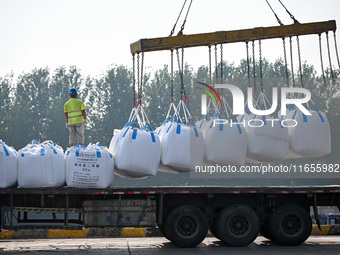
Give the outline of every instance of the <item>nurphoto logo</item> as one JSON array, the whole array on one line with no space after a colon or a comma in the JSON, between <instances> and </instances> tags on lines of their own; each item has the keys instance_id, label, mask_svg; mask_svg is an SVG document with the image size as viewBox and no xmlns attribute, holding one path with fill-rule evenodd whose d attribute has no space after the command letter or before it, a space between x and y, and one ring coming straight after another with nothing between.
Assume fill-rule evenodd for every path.
<instances>
[{"instance_id":1,"label":"nurphoto logo","mask_svg":"<svg viewBox=\"0 0 340 255\"><path fill-rule=\"evenodd\" d=\"M293 88L281 87L281 115L286 115L286 105L295 105L303 114L308 115L312 114L302 105L310 101L311 95L310 91L304 88ZM244 95L241 89L234 85L228 84L216 84L215 87L217 89L227 89L231 92L233 99L233 115L244 115L244 106L245 104ZM273 100L272 105L270 109L256 109L253 105L252 89L250 86L247 91L248 95L247 105L250 112L256 115L269 115L275 112L277 108L278 102L278 88L274 87L272 91L272 96ZM201 111L202 115L207 115L207 95L208 94L213 100L216 105L216 101L212 94L206 89L199 88L207 93L207 94L203 94L201 96ZM207 87L216 95L219 100L222 106L222 102L220 96L214 88L204 83L198 82ZM292 98L288 95L296 94L297 93L301 96L298 98ZM305 97L301 97L302 94Z\"/></svg>"}]
</instances>

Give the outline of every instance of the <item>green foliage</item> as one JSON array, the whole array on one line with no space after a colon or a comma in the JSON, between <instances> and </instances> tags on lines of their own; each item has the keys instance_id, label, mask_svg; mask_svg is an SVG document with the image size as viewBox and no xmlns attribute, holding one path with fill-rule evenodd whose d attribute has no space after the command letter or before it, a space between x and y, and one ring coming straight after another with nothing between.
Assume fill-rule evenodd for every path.
<instances>
[{"instance_id":1,"label":"green foliage","mask_svg":"<svg viewBox=\"0 0 340 255\"><path fill-rule=\"evenodd\" d=\"M64 103L69 99L68 90L74 87L79 91L79 98L84 102L89 121L85 133L86 139L85 143L100 143L108 147L114 129L121 129L128 120L130 112L133 106L133 84L132 70L125 66L111 66L99 77L84 77L76 66L58 68L52 72L47 68L34 69L30 72L21 74L15 82L13 72L0 78L0 138L10 145L14 146L17 150L23 147L32 140L53 140L64 148L68 147L68 131L65 126L65 118L63 110ZM299 163L338 162L339 142L340 132L338 127L340 123L339 113L340 101L340 95L339 86L331 83L331 73L329 69L325 70L326 87L322 76L317 76L314 66L303 63L302 70L303 86L311 91L313 101L321 111L326 113L330 123L332 135L332 154L323 157L310 159L299 159ZM248 86L256 86L259 91L262 86L270 101L272 88L287 86L286 69L283 59L278 59L273 64L264 59L262 63L262 81L260 77L260 67L258 62L255 63L256 71L254 80L252 66L250 61L249 80L247 60L241 60L238 66L233 63L223 62L222 69L222 82L219 63L216 69L217 73L212 70L211 77L212 83L225 82L239 86L245 93ZM153 74L145 73L143 78L142 103L154 129L162 124L168 111L171 99L171 76L169 68L166 64L162 69L156 70ZM247 179L241 180L199 180L191 179L188 174L170 174L160 173L156 176L137 181L116 177L115 185L122 186L165 185L199 185L203 183L207 185L265 185L316 184L311 180L293 180L288 179L272 180L265 179L261 180ZM201 66L195 71L186 63L184 69L184 84L189 101L187 105L192 115L197 121L200 117L200 102L201 92L198 88L197 81L210 83L210 74L208 66ZM174 71L173 98L176 105L180 98L181 84L179 72ZM300 88L301 84L299 71L294 70L294 85ZM291 70L288 70L288 85L293 86ZM340 70L332 70L337 84ZM328 184L335 180L318 180L318 184ZM227 91L227 99L231 98Z\"/></svg>"},{"instance_id":2,"label":"green foliage","mask_svg":"<svg viewBox=\"0 0 340 255\"><path fill-rule=\"evenodd\" d=\"M127 121L128 121L129 113L133 106L132 93L132 72L124 66L115 66L109 68L103 76L97 79L87 78L83 90L84 95L86 95L84 101L88 114L90 123L89 123L86 136L88 142L99 142L103 145L108 146L113 134L113 130L122 128Z\"/></svg>"}]
</instances>

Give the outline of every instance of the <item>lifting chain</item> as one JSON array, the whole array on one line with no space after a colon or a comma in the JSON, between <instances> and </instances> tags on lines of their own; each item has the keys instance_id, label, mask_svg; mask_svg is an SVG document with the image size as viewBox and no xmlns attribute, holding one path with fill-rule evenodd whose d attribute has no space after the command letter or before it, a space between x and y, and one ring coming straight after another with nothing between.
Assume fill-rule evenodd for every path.
<instances>
[{"instance_id":1,"label":"lifting chain","mask_svg":"<svg viewBox=\"0 0 340 255\"><path fill-rule=\"evenodd\" d=\"M222 85L223 82L223 44L221 44L220 47L220 80Z\"/></svg>"},{"instance_id":2,"label":"lifting chain","mask_svg":"<svg viewBox=\"0 0 340 255\"><path fill-rule=\"evenodd\" d=\"M173 92L174 82L174 78L173 71L174 73L173 66L173 50L171 50L171 78L170 76L171 82L171 102L173 102Z\"/></svg>"},{"instance_id":3,"label":"lifting chain","mask_svg":"<svg viewBox=\"0 0 340 255\"><path fill-rule=\"evenodd\" d=\"M188 99L186 95L184 84L184 50L185 49L181 48L182 52L182 59L180 62L180 58L178 48L176 49L178 65L179 71L181 82L181 99L183 98L183 94L185 98L184 99L185 102L188 102Z\"/></svg>"},{"instance_id":4,"label":"lifting chain","mask_svg":"<svg viewBox=\"0 0 340 255\"><path fill-rule=\"evenodd\" d=\"M173 27L173 28L170 33L169 37L173 35L174 32L179 19L183 10L187 0L185 0L185 1L178 16L176 21Z\"/></svg>"},{"instance_id":5,"label":"lifting chain","mask_svg":"<svg viewBox=\"0 0 340 255\"><path fill-rule=\"evenodd\" d=\"M289 11L285 6L280 0L278 0L284 8L289 15L292 20L293 18L294 23L299 23L295 18Z\"/></svg>"},{"instance_id":6,"label":"lifting chain","mask_svg":"<svg viewBox=\"0 0 340 255\"><path fill-rule=\"evenodd\" d=\"M290 46L290 50L291 64L292 81L293 88L294 86L295 88L295 83L294 72L293 57L292 42L292 37L289 37Z\"/></svg>"},{"instance_id":7,"label":"lifting chain","mask_svg":"<svg viewBox=\"0 0 340 255\"><path fill-rule=\"evenodd\" d=\"M249 47L248 42L247 40L246 45L247 61L247 71L248 83L248 87L251 87L250 82L250 68L249 53Z\"/></svg>"},{"instance_id":8,"label":"lifting chain","mask_svg":"<svg viewBox=\"0 0 340 255\"><path fill-rule=\"evenodd\" d=\"M185 18L181 27L181 29L179 33L182 34L184 29L187 18L188 15L191 7L192 3L193 0L191 0L186 14Z\"/></svg>"},{"instance_id":9,"label":"lifting chain","mask_svg":"<svg viewBox=\"0 0 340 255\"><path fill-rule=\"evenodd\" d=\"M330 50L329 43L329 39L328 32L326 32L327 45L328 55L329 61L330 71L332 79L332 84L335 85L335 79L333 70L331 60Z\"/></svg>"},{"instance_id":10,"label":"lifting chain","mask_svg":"<svg viewBox=\"0 0 340 255\"><path fill-rule=\"evenodd\" d=\"M252 58L253 62L253 71L254 87L254 94L257 94L258 93L256 85L256 71L255 56L255 44L253 40L252 42L252 46L253 60Z\"/></svg>"},{"instance_id":11,"label":"lifting chain","mask_svg":"<svg viewBox=\"0 0 340 255\"><path fill-rule=\"evenodd\" d=\"M208 48L209 60L209 84L212 85L212 73L211 69L212 71L211 64L211 47L209 44Z\"/></svg>"},{"instance_id":12,"label":"lifting chain","mask_svg":"<svg viewBox=\"0 0 340 255\"><path fill-rule=\"evenodd\" d=\"M283 42L284 57L285 67L285 71L286 77L287 87L289 87L289 82L288 67L287 58L286 51L286 47L285 38L282 38Z\"/></svg>"},{"instance_id":13,"label":"lifting chain","mask_svg":"<svg viewBox=\"0 0 340 255\"><path fill-rule=\"evenodd\" d=\"M302 65L301 60L300 45L299 40L299 36L297 36L297 43L298 53L299 67L299 71L301 84L301 88L304 88L303 80Z\"/></svg>"},{"instance_id":14,"label":"lifting chain","mask_svg":"<svg viewBox=\"0 0 340 255\"><path fill-rule=\"evenodd\" d=\"M261 91L263 94L263 75L262 60L262 51L261 38L259 41L259 58L260 74L260 81Z\"/></svg>"},{"instance_id":15,"label":"lifting chain","mask_svg":"<svg viewBox=\"0 0 340 255\"><path fill-rule=\"evenodd\" d=\"M322 55L322 43L321 34L319 34L319 44L320 56L321 68L323 81L323 85L326 86L326 80L324 72L323 58Z\"/></svg>"},{"instance_id":16,"label":"lifting chain","mask_svg":"<svg viewBox=\"0 0 340 255\"><path fill-rule=\"evenodd\" d=\"M138 100L137 107L140 103L141 105L142 94L143 78L143 74L144 56L144 52L142 52L140 58L140 53L138 53L137 58L137 75L138 93Z\"/></svg>"},{"instance_id":17,"label":"lifting chain","mask_svg":"<svg viewBox=\"0 0 340 255\"><path fill-rule=\"evenodd\" d=\"M137 87L138 101L137 106L139 103L139 96L140 90L139 92L140 77L140 56L138 52L137 57Z\"/></svg>"},{"instance_id":18,"label":"lifting chain","mask_svg":"<svg viewBox=\"0 0 340 255\"><path fill-rule=\"evenodd\" d=\"M135 76L135 56L133 53L133 59L132 57L133 63L133 75L132 73L133 78L132 76L133 82L133 105L135 108L136 104L136 99L135 84L136 83Z\"/></svg>"},{"instance_id":19,"label":"lifting chain","mask_svg":"<svg viewBox=\"0 0 340 255\"><path fill-rule=\"evenodd\" d=\"M266 0L267 3L273 13L276 18L278 23L282 26L283 26L283 24L280 19L279 19L277 15L269 3L268 0Z\"/></svg>"},{"instance_id":20,"label":"lifting chain","mask_svg":"<svg viewBox=\"0 0 340 255\"><path fill-rule=\"evenodd\" d=\"M218 83L218 77L219 79L218 74L218 67L217 54L218 56L217 51L217 45L214 46L215 60L215 84Z\"/></svg>"},{"instance_id":21,"label":"lifting chain","mask_svg":"<svg viewBox=\"0 0 340 255\"><path fill-rule=\"evenodd\" d=\"M334 42L336 54L338 64L339 68L340 71L340 63L338 51L336 38L336 34L334 30L333 32Z\"/></svg>"}]
</instances>

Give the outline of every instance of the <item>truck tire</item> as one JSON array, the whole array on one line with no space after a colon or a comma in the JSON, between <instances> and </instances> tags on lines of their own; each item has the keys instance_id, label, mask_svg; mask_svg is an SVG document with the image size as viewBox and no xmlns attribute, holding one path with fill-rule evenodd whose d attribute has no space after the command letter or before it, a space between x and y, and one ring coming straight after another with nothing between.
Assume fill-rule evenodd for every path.
<instances>
[{"instance_id":1,"label":"truck tire","mask_svg":"<svg viewBox=\"0 0 340 255\"><path fill-rule=\"evenodd\" d=\"M279 207L271 213L269 220L269 233L272 238L272 240L276 242L281 245L288 246L295 246L300 244L304 242L309 236L312 230L312 221L308 211L305 208L298 204L286 204Z\"/></svg>"},{"instance_id":2,"label":"truck tire","mask_svg":"<svg viewBox=\"0 0 340 255\"><path fill-rule=\"evenodd\" d=\"M158 227L161 233L164 237L168 239L166 236L165 232L164 231L164 226L162 225L158 225Z\"/></svg>"},{"instance_id":3,"label":"truck tire","mask_svg":"<svg viewBox=\"0 0 340 255\"><path fill-rule=\"evenodd\" d=\"M166 219L165 224L163 227L165 237L176 245L180 247L187 248L191 248L196 246L202 242L206 236L208 231L208 222L206 218L204 213L198 208L190 205L186 205L177 207L171 210Z\"/></svg>"},{"instance_id":4,"label":"truck tire","mask_svg":"<svg viewBox=\"0 0 340 255\"><path fill-rule=\"evenodd\" d=\"M221 211L217 219L217 234L224 243L230 246L246 246L254 241L258 235L259 231L259 221L257 216L254 210L248 206L239 204L240 205L233 205L226 208Z\"/></svg>"}]
</instances>

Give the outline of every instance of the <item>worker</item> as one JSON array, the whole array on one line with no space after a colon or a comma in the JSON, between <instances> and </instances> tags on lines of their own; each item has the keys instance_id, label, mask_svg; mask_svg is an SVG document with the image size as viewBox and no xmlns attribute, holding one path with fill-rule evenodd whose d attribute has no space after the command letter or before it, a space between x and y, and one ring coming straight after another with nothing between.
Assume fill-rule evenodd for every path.
<instances>
[{"instance_id":1,"label":"worker","mask_svg":"<svg viewBox=\"0 0 340 255\"><path fill-rule=\"evenodd\" d=\"M84 127L87 123L87 118L85 110L86 108L82 101L79 99L77 99L78 93L76 89L75 88L71 88L69 92L70 98L65 104L64 107L65 116L66 120L66 126L69 130L69 144L72 148L75 144L78 144L82 146L84 145Z\"/></svg>"}]
</instances>

